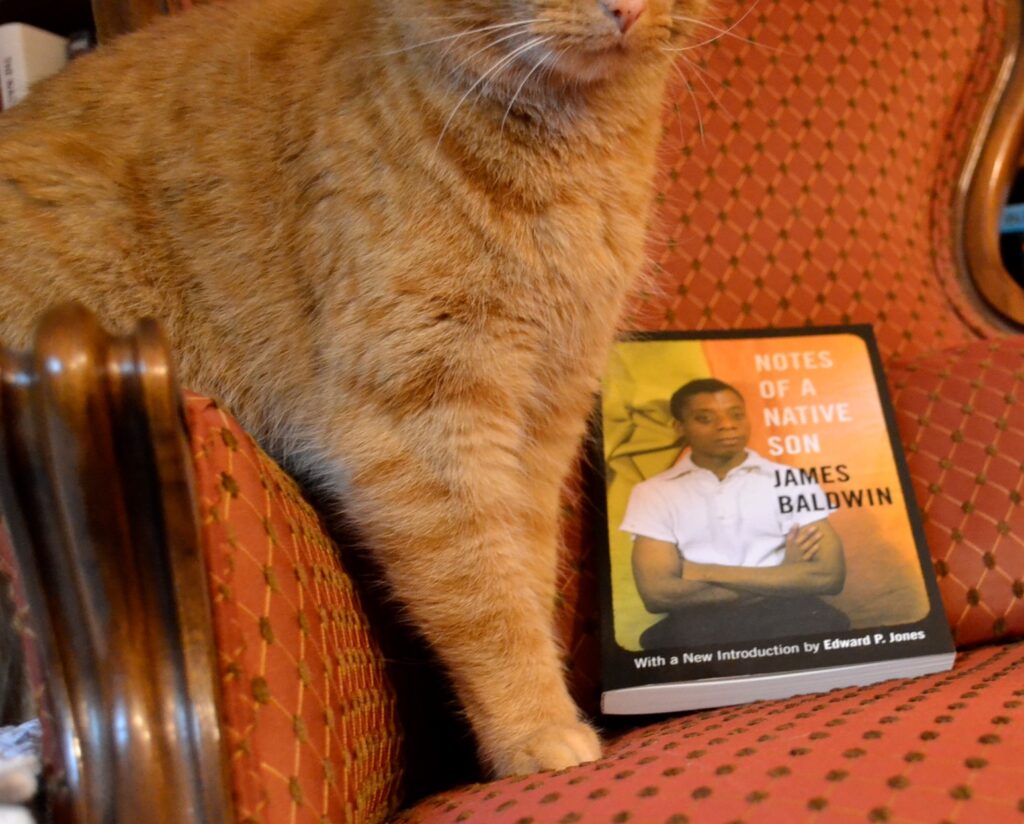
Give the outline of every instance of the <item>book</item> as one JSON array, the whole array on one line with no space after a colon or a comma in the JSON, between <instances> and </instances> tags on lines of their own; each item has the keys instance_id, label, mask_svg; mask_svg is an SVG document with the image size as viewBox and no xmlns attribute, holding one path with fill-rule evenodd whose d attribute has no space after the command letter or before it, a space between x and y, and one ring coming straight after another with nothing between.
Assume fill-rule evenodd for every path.
<instances>
[{"instance_id":1,"label":"book","mask_svg":"<svg viewBox=\"0 0 1024 824\"><path fill-rule=\"evenodd\" d=\"M60 71L68 63L67 40L60 36L27 24L19 23L8 23L0 26L0 104L5 111L20 102L28 93L32 85Z\"/></svg>"},{"instance_id":2,"label":"book","mask_svg":"<svg viewBox=\"0 0 1024 824\"><path fill-rule=\"evenodd\" d=\"M595 438L596 498L603 506L601 567L602 711L607 714L662 713L774 699L950 669L955 653L899 441L875 338L869 325L781 330L633 335L616 342L604 381Z\"/></svg>"}]
</instances>

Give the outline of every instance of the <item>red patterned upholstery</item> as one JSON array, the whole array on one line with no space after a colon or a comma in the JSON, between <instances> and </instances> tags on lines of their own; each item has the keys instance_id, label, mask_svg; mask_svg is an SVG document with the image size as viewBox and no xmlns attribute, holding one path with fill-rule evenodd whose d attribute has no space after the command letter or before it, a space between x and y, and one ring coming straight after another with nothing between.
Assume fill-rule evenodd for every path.
<instances>
[{"instance_id":1,"label":"red patterned upholstery","mask_svg":"<svg viewBox=\"0 0 1024 824\"><path fill-rule=\"evenodd\" d=\"M884 355L911 355L965 342L993 330L966 299L952 265L951 206L955 185L981 104L1000 62L1004 14L1000 0L853 3L798 0L723 0L719 5L728 33L692 54L680 67L692 94L680 83L667 116L659 194L662 209L651 243L655 281L634 309L634 326L645 329L739 328L861 322L874 323ZM700 138L695 110L700 110L704 136Z\"/></svg>"},{"instance_id":2,"label":"red patterned upholstery","mask_svg":"<svg viewBox=\"0 0 1024 824\"><path fill-rule=\"evenodd\" d=\"M983 100L999 66L1005 16L1001 0L874 0L721 0L725 34L685 57L677 93L667 111L658 194L660 216L651 235L652 278L631 311L637 329L732 328L866 322L874 325L888 365L900 426L949 618L961 647L1001 640L963 653L952 673L776 702L683 715L612 736L606 759L577 769L465 788L426 801L402 814L403 822L498 822L937 821L1009 821L1024 816L1024 642L1004 643L1024 634L1024 410L1024 342L1001 336L958 281L950 239L955 186ZM240 810L247 821L378 821L396 804L399 752L394 707L380 658L336 554L293 486L212 402L192 398L187 406L196 453ZM585 709L596 709L597 627L587 503L578 492L566 506L568 561L563 571L559 614L574 693Z\"/></svg>"},{"instance_id":3,"label":"red patterned upholstery","mask_svg":"<svg viewBox=\"0 0 1024 824\"><path fill-rule=\"evenodd\" d=\"M936 820L955 814L962 821L997 819L1024 803L1024 763L1009 756L1024 746L1024 684L1017 671L1024 663L1024 642L963 653L953 674L681 716L613 738L605 761L574 770L466 788L422 802L399 819L407 822L502 821L732 821L747 816L779 821L802 815L829 821L898 820L905 811L925 809ZM193 396L186 405L199 478L227 700L226 721L235 751L235 781L244 820L275 822L293 811L343 821L379 821L397 798L398 753L392 700L379 658L339 561L294 486L214 402ZM1024 379L1024 342L1018 339L964 346L957 366L947 366L949 355L923 356L890 370L913 475L919 493L936 465L953 474L977 459L957 451L977 442L987 459L984 484L972 477L972 489L990 487L1005 498L1007 528L994 527L1003 544L974 533L972 514L960 506L960 540L939 522L928 521L928 536L939 560L949 547L977 557L989 545L996 564L960 562L941 578L950 616L965 642L978 643L1002 615L997 634L1021 633L1021 519L1020 412L1013 391ZM596 633L590 553L582 529L586 500L578 493L567 502L567 538L575 559L565 568L560 608L577 695L588 708L596 707ZM331 616L348 630L330 637L313 613ZM965 594L965 586L988 592L985 580L1009 583L982 600ZM323 664L332 657L349 665L330 685ZM333 724L323 725L332 714L319 700L326 692L335 695ZM953 434L964 415L981 426L964 426L962 438ZM302 700L306 684L323 687ZM316 812L306 801L324 799ZM307 588L310 580L333 586Z\"/></svg>"},{"instance_id":4,"label":"red patterned upholstery","mask_svg":"<svg viewBox=\"0 0 1024 824\"><path fill-rule=\"evenodd\" d=\"M394 699L383 662L337 550L292 481L254 444L233 419L206 398L190 397L185 407L194 453L224 695L224 723L230 748L236 806L241 822L383 821L397 801L401 751Z\"/></svg>"},{"instance_id":5,"label":"red patterned upholstery","mask_svg":"<svg viewBox=\"0 0 1024 824\"><path fill-rule=\"evenodd\" d=\"M977 343L891 365L888 371L917 498L926 514L925 528L950 624L961 647L1024 633L1024 471L1024 336L1010 339Z\"/></svg>"},{"instance_id":6,"label":"red patterned upholstery","mask_svg":"<svg viewBox=\"0 0 1024 824\"><path fill-rule=\"evenodd\" d=\"M478 785L433 798L397 819L404 824L436 824L465 821L517 824L623 822L642 824L721 824L744 821L767 822L1011 822L1024 814L1024 678L1024 644L986 647L961 656L955 671L917 680L891 681L871 687L705 712L667 719L619 736L601 762L566 771Z\"/></svg>"}]
</instances>

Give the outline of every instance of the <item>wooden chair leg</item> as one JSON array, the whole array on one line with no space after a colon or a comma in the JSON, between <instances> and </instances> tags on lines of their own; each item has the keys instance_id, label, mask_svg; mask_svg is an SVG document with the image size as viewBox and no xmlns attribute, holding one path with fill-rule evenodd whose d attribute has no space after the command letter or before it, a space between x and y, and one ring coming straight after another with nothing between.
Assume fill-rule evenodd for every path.
<instances>
[{"instance_id":1,"label":"wooden chair leg","mask_svg":"<svg viewBox=\"0 0 1024 824\"><path fill-rule=\"evenodd\" d=\"M15 606L11 591L11 580L4 572L0 572L0 726L13 726L29 720L27 685L24 669L24 661L20 638L15 626Z\"/></svg>"},{"instance_id":2,"label":"wooden chair leg","mask_svg":"<svg viewBox=\"0 0 1024 824\"><path fill-rule=\"evenodd\" d=\"M56 805L61 818L84 822L224 822L233 820L224 749L219 727L217 666L188 450L178 392L164 342L156 323L144 320L129 337L110 337L81 306L57 308L41 320L32 352L0 354L0 500L29 609L65 775Z\"/></svg>"}]
</instances>

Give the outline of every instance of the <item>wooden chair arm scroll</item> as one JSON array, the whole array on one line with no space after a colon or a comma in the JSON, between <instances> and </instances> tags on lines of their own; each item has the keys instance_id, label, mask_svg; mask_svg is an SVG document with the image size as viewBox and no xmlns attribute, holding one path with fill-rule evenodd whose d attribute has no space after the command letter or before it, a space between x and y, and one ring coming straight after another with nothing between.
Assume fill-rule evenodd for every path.
<instances>
[{"instance_id":1,"label":"wooden chair arm scroll","mask_svg":"<svg viewBox=\"0 0 1024 824\"><path fill-rule=\"evenodd\" d=\"M178 392L165 344L155 322L142 321L131 336L111 337L79 305L56 308L41 320L31 352L0 352L0 500L28 605L65 777L53 800L55 818L80 822L224 822L233 820L223 744L219 729L217 666L190 461Z\"/></svg>"},{"instance_id":2,"label":"wooden chair arm scroll","mask_svg":"<svg viewBox=\"0 0 1024 824\"><path fill-rule=\"evenodd\" d=\"M955 235L960 266L991 308L1009 331L1019 332L1024 325L1024 287L1013 279L1002 260L999 245L999 229L1001 214L1015 177L1024 162L1024 10L1019 0L1013 0L1005 5L1007 18L1006 33L998 77L989 96L961 178L955 212Z\"/></svg>"}]
</instances>

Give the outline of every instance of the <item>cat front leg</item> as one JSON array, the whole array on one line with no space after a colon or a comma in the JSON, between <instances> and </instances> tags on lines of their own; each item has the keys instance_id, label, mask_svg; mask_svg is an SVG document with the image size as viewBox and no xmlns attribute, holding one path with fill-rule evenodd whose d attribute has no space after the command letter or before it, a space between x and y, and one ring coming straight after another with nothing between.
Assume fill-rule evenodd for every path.
<instances>
[{"instance_id":1,"label":"cat front leg","mask_svg":"<svg viewBox=\"0 0 1024 824\"><path fill-rule=\"evenodd\" d=\"M527 480L526 486L530 499L527 521L527 539L533 548L529 556L534 591L539 601L549 613L552 622L556 621L555 608L558 597L558 582L562 565L572 560L566 555L563 539L563 505L565 501L566 486L574 470L581 443L582 424L566 421L564 426L559 426L557 421L549 420L550 425L535 433L529 440L530 446L524 451L523 464Z\"/></svg>"},{"instance_id":2,"label":"cat front leg","mask_svg":"<svg viewBox=\"0 0 1024 824\"><path fill-rule=\"evenodd\" d=\"M448 668L477 739L482 758L496 776L570 767L600 757L600 744L596 733L583 721L565 686L559 649L553 631L550 606L537 597L535 545L529 534L537 514L522 463L522 430L511 415L494 407L457 402L432 405L397 419L393 409L372 408L344 413L343 437L337 438L337 465L345 467L341 493L348 514L385 571L393 593Z\"/></svg>"}]
</instances>

